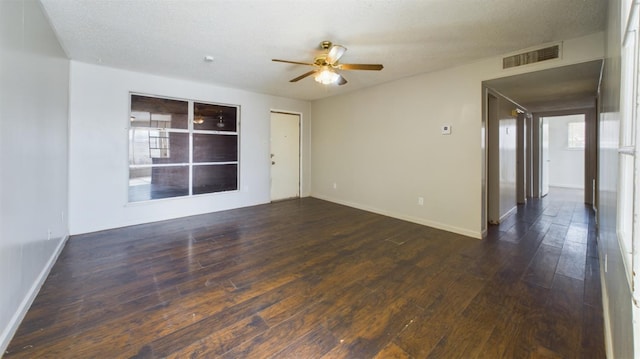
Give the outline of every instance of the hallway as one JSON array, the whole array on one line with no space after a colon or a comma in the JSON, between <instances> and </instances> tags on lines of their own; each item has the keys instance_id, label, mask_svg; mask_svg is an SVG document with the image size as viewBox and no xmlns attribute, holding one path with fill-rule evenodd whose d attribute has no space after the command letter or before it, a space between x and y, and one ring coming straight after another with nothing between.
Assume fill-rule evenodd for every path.
<instances>
[{"instance_id":1,"label":"hallway","mask_svg":"<svg viewBox=\"0 0 640 359\"><path fill-rule=\"evenodd\" d=\"M583 190L551 187L548 195L540 199L528 199L527 204L518 206L518 211L499 225L489 227L487 248L493 248L496 253L508 252L510 264L503 267L493 279L513 292L514 300L499 298L499 303L506 301L515 307L522 306L522 313L515 308L512 319L522 322L523 327L513 327L503 333L523 345L537 347L540 356L562 355L562 357L605 358L600 277L594 211L583 203ZM512 295L508 292L500 296L508 298ZM520 357L516 352L512 352L512 357ZM580 347L580 352L570 349ZM523 297L521 291L528 292Z\"/></svg>"}]
</instances>

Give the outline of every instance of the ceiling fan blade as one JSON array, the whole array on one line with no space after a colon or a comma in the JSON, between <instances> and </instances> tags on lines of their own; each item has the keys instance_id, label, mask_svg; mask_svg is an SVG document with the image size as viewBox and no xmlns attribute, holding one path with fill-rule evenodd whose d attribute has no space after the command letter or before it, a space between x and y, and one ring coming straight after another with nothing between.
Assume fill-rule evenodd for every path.
<instances>
[{"instance_id":1,"label":"ceiling fan blade","mask_svg":"<svg viewBox=\"0 0 640 359\"><path fill-rule=\"evenodd\" d=\"M340 64L336 67L342 70L368 70L379 71L383 69L383 65L381 64Z\"/></svg>"},{"instance_id":2,"label":"ceiling fan blade","mask_svg":"<svg viewBox=\"0 0 640 359\"><path fill-rule=\"evenodd\" d=\"M347 49L344 47L340 45L333 45L330 49L326 57L325 63L332 65L334 64L343 56Z\"/></svg>"},{"instance_id":3,"label":"ceiling fan blade","mask_svg":"<svg viewBox=\"0 0 640 359\"><path fill-rule=\"evenodd\" d=\"M311 63L301 62L285 60L277 59L272 59L272 61L277 62L288 63L293 64L304 65L315 66L315 65Z\"/></svg>"},{"instance_id":4,"label":"ceiling fan blade","mask_svg":"<svg viewBox=\"0 0 640 359\"><path fill-rule=\"evenodd\" d=\"M293 79L288 82L296 82L309 76L317 72L319 70L312 70L308 72Z\"/></svg>"},{"instance_id":5,"label":"ceiling fan blade","mask_svg":"<svg viewBox=\"0 0 640 359\"><path fill-rule=\"evenodd\" d=\"M341 75L339 75L339 79L338 79L337 83L339 86L343 85L347 83L347 80Z\"/></svg>"}]
</instances>

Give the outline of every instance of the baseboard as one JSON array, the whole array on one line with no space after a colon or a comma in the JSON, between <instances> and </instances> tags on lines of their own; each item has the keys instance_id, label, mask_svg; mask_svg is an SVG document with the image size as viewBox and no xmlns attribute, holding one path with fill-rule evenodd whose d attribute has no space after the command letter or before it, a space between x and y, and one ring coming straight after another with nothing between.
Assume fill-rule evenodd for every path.
<instances>
[{"instance_id":1,"label":"baseboard","mask_svg":"<svg viewBox=\"0 0 640 359\"><path fill-rule=\"evenodd\" d=\"M8 326L3 331L0 337L0 357L3 356L11 340L15 334L18 328L36 297L40 289L44 283L68 239L69 237L67 234L60 242L50 257L46 264L20 304L16 312L11 319Z\"/></svg>"},{"instance_id":2,"label":"baseboard","mask_svg":"<svg viewBox=\"0 0 640 359\"><path fill-rule=\"evenodd\" d=\"M345 201L319 195L312 195L311 197L347 206L382 215L407 221L450 232L478 239L482 239L482 233L473 231L467 229L427 220L410 216L403 215L356 203Z\"/></svg>"},{"instance_id":3,"label":"baseboard","mask_svg":"<svg viewBox=\"0 0 640 359\"><path fill-rule=\"evenodd\" d=\"M603 261L599 261L600 263L600 273L602 305L603 311L604 330L605 352L607 358L614 358L612 342L611 320L609 313L609 306L608 293L605 278L604 264ZM599 254L599 258L604 258L601 252ZM600 249L598 245L598 251L600 252Z\"/></svg>"},{"instance_id":4,"label":"baseboard","mask_svg":"<svg viewBox=\"0 0 640 359\"><path fill-rule=\"evenodd\" d=\"M499 218L499 223L502 223L505 219L513 214L517 211L517 206L515 206L512 208L504 214Z\"/></svg>"},{"instance_id":5,"label":"baseboard","mask_svg":"<svg viewBox=\"0 0 640 359\"><path fill-rule=\"evenodd\" d=\"M551 185L550 183L549 187L562 189L579 190L584 190L584 186L563 185L562 184L558 185Z\"/></svg>"}]
</instances>

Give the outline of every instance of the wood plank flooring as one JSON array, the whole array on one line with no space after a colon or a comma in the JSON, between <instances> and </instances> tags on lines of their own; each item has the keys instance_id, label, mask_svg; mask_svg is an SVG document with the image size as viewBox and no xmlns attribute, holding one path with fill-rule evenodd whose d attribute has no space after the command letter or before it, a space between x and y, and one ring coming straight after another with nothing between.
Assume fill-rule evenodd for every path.
<instances>
[{"instance_id":1,"label":"wood plank flooring","mask_svg":"<svg viewBox=\"0 0 640 359\"><path fill-rule=\"evenodd\" d=\"M71 237L6 352L5 358L354 358L605 358L600 279L593 214L580 200L578 192L557 191L542 199L530 201L500 225L490 227L488 239L482 241L310 198L283 202Z\"/></svg>"}]
</instances>

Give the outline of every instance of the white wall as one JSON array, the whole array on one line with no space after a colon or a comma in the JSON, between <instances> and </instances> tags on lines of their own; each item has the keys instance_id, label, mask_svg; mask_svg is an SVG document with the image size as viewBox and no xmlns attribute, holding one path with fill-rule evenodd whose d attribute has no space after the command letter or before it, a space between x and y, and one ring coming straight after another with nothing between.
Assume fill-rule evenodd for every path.
<instances>
[{"instance_id":1,"label":"white wall","mask_svg":"<svg viewBox=\"0 0 640 359\"><path fill-rule=\"evenodd\" d=\"M399 80L375 87L312 102L312 195L317 197L475 237L481 237L482 178L482 81L521 73L588 61L603 57L603 33L597 33L590 36L564 41L562 59L502 71L502 57L487 59L475 63ZM445 137L439 133L442 124L451 124L453 133ZM418 205L417 197L424 197L424 206Z\"/></svg>"},{"instance_id":2,"label":"white wall","mask_svg":"<svg viewBox=\"0 0 640 359\"><path fill-rule=\"evenodd\" d=\"M3 353L60 250L68 233L66 222L67 208L67 176L68 164L67 137L69 63L39 6L36 1L2 0L0 6L0 263L0 353Z\"/></svg>"},{"instance_id":3,"label":"white wall","mask_svg":"<svg viewBox=\"0 0 640 359\"><path fill-rule=\"evenodd\" d=\"M621 0L610 0L609 4L606 37L606 56L602 82L601 102L599 120L599 197L598 218L599 230L598 242L603 292L603 300L607 349L608 355L613 358L636 358L640 350L636 350L634 356L634 339L638 340L640 336L638 331L640 323L633 324L634 308L631 290L627 277L617 234L618 210L617 203L619 176L618 155L617 151L620 137L621 59Z\"/></svg>"},{"instance_id":4,"label":"white wall","mask_svg":"<svg viewBox=\"0 0 640 359\"><path fill-rule=\"evenodd\" d=\"M549 122L549 157L550 161L549 166L549 185L551 186L584 189L584 172L585 156L584 149L568 149L568 124L571 122L584 122L585 118L584 115L568 115L564 116L545 117Z\"/></svg>"},{"instance_id":5,"label":"white wall","mask_svg":"<svg viewBox=\"0 0 640 359\"><path fill-rule=\"evenodd\" d=\"M139 73L72 61L71 65L70 120L70 194L69 198L70 214L70 232L75 234L247 206L270 202L270 110L275 109L302 113L302 196L309 196L309 172L310 104L305 101L299 101L265 95L189 81ZM128 149L129 91L140 93L236 105L240 105L240 191L127 204L128 178Z\"/></svg>"}]
</instances>

